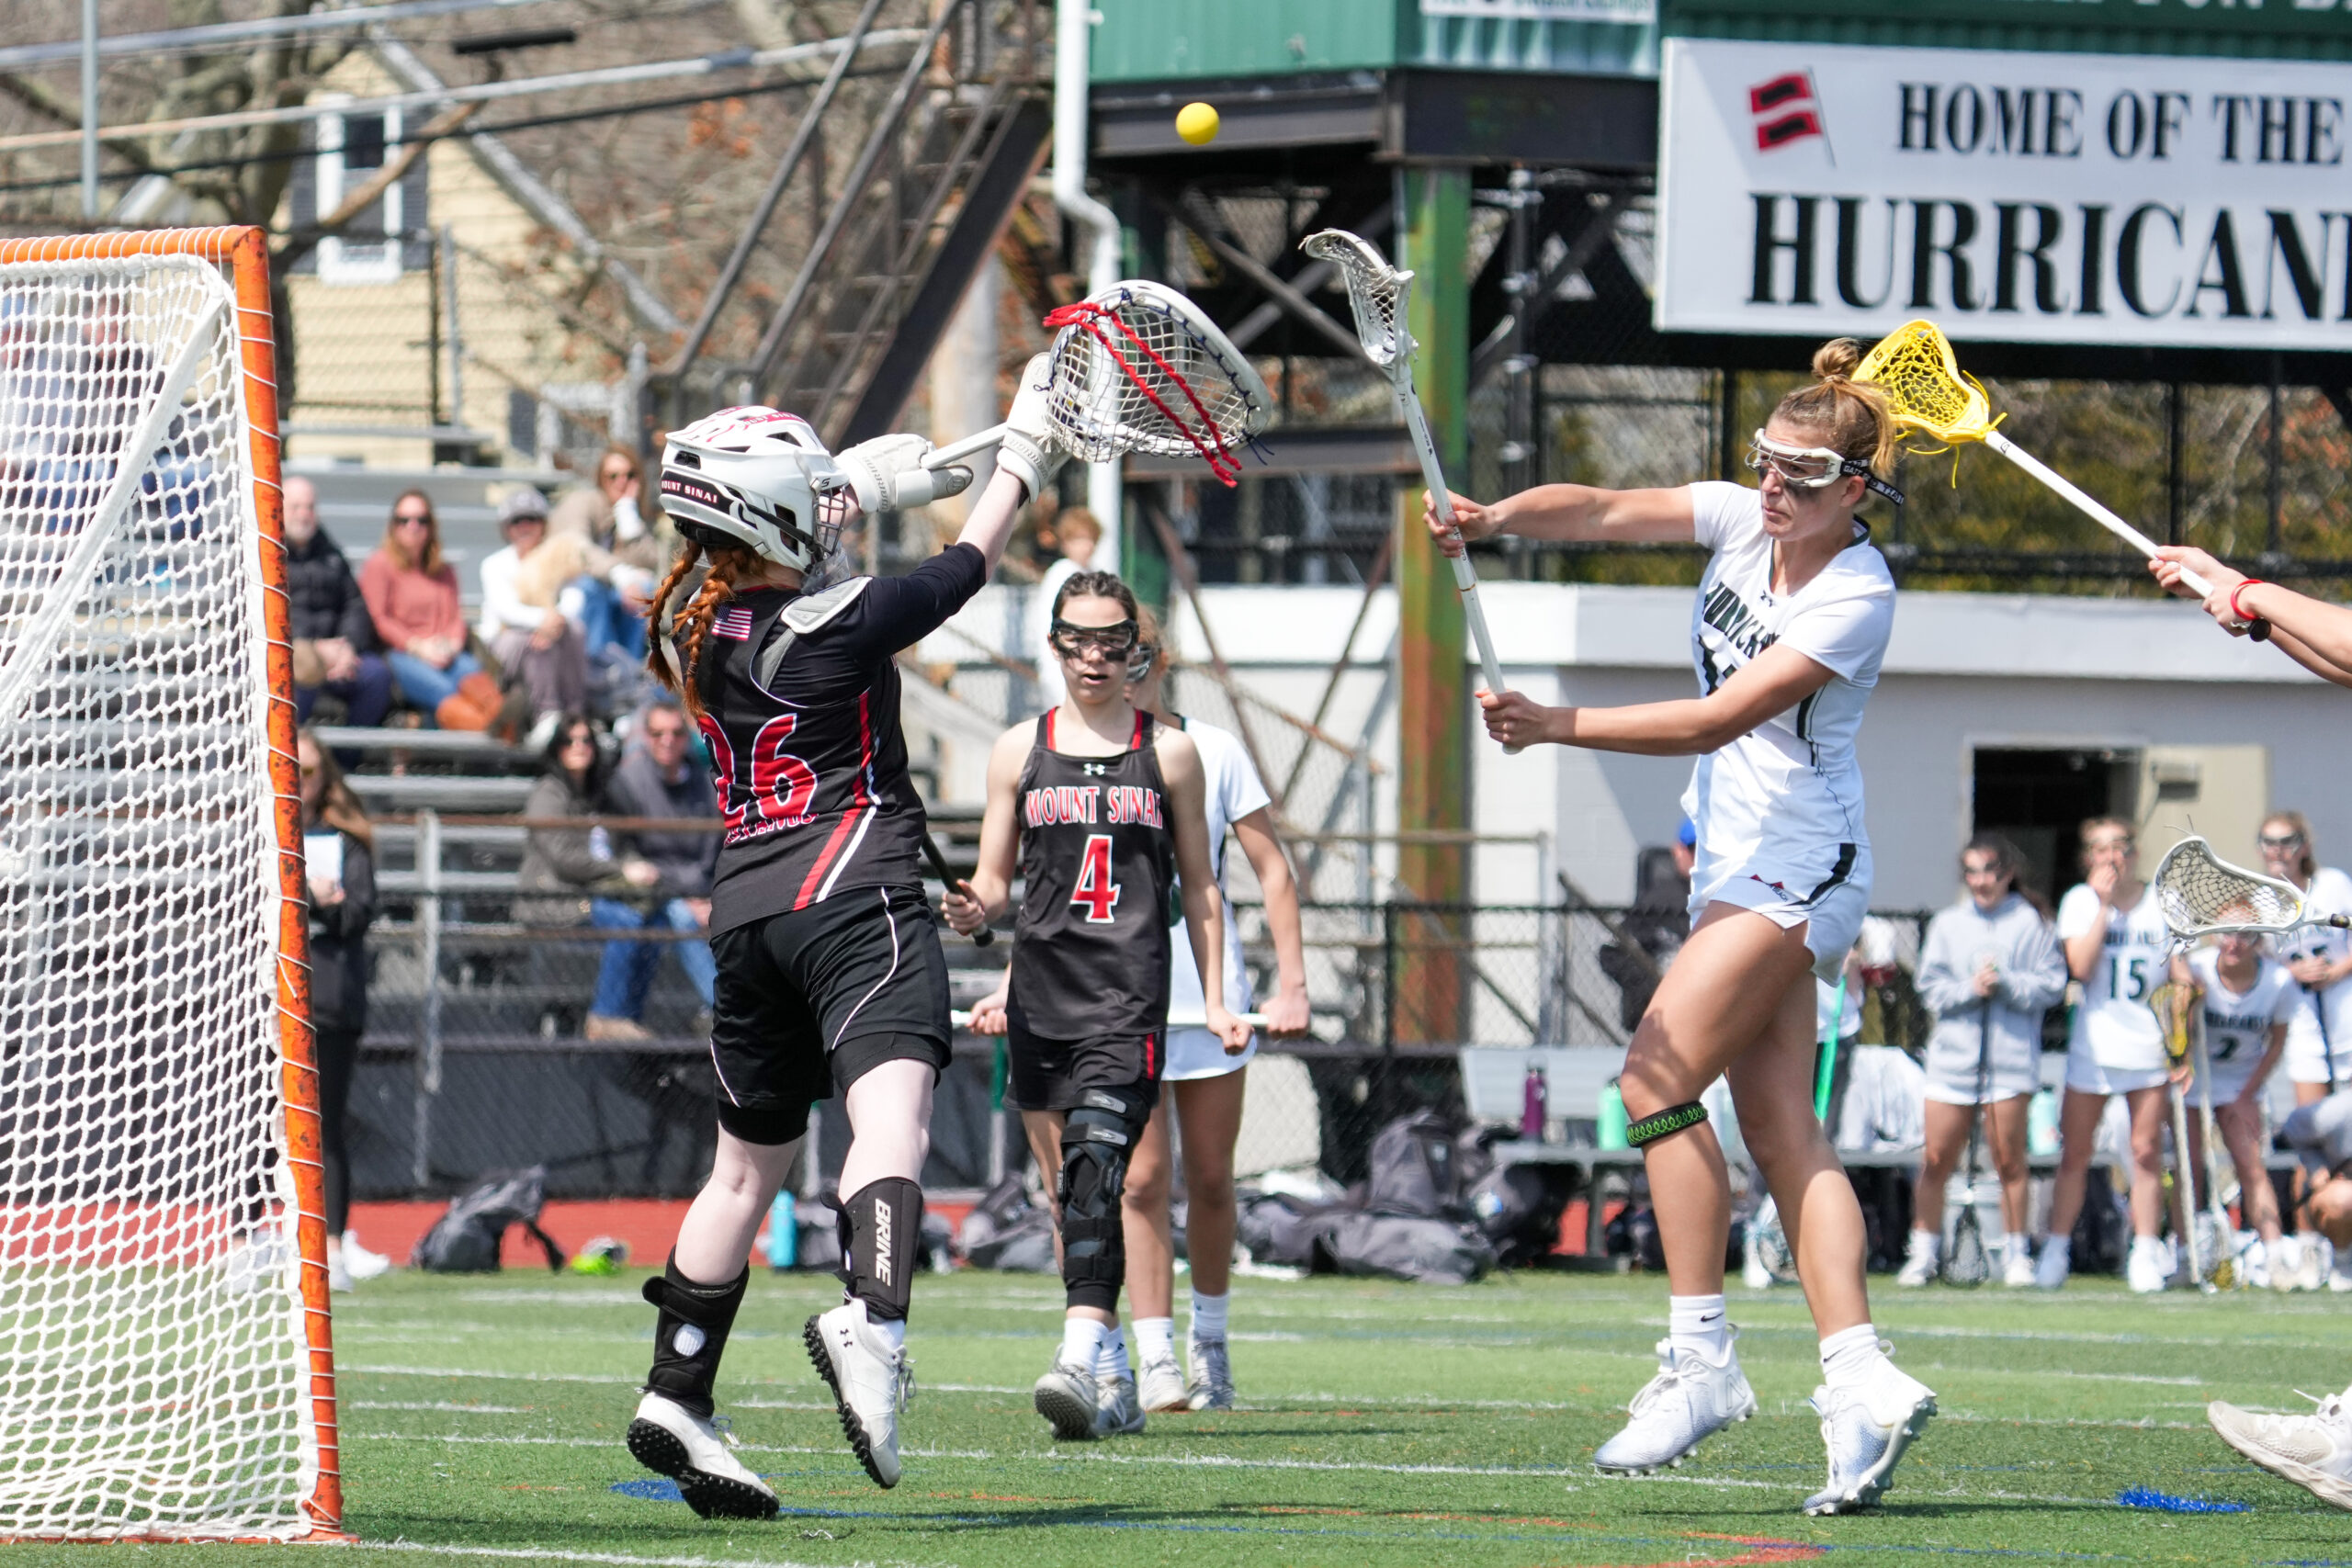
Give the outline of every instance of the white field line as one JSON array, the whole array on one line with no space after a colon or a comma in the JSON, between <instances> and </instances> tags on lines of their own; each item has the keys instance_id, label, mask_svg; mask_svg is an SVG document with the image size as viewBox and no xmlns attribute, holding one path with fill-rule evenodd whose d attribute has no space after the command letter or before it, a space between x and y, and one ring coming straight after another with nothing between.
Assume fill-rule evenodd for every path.
<instances>
[{"instance_id":1,"label":"white field line","mask_svg":"<svg viewBox=\"0 0 2352 1568\"><path fill-rule=\"evenodd\" d=\"M356 1375L392 1376L534 1382L608 1385L640 1386L643 1379L613 1375L492 1371L463 1369L344 1362L337 1367L340 1372Z\"/></svg>"},{"instance_id":2,"label":"white field line","mask_svg":"<svg viewBox=\"0 0 2352 1568\"><path fill-rule=\"evenodd\" d=\"M529 1414L527 1407L468 1404L447 1401L404 1402L345 1399L338 1402L341 1408L360 1410L429 1411L471 1414Z\"/></svg>"},{"instance_id":3,"label":"white field line","mask_svg":"<svg viewBox=\"0 0 2352 1568\"><path fill-rule=\"evenodd\" d=\"M621 1565L630 1568L813 1568L817 1565L795 1563L773 1559L722 1559L689 1556L644 1556L618 1553L586 1552L552 1549L472 1547L397 1540L390 1541L358 1541L354 1549L460 1557ZM872 1568L870 1561L857 1568Z\"/></svg>"}]
</instances>

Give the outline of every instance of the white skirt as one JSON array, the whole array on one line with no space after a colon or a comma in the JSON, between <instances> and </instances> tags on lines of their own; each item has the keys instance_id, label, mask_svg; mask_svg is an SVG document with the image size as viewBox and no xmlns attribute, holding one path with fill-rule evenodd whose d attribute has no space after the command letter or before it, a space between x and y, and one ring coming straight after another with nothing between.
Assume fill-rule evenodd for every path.
<instances>
[{"instance_id":1,"label":"white skirt","mask_svg":"<svg viewBox=\"0 0 2352 1568\"><path fill-rule=\"evenodd\" d=\"M2105 1066L2098 1063L2088 1048L2078 1044L2068 1052L2065 1086L2069 1090L2106 1096L2124 1094L2164 1085L2169 1077L2167 1068L2136 1069Z\"/></svg>"},{"instance_id":2,"label":"white skirt","mask_svg":"<svg viewBox=\"0 0 2352 1568\"><path fill-rule=\"evenodd\" d=\"M1836 985L1867 914L1872 874L1871 856L1867 846L1860 846L1847 876L1816 895L1808 896L1808 880L1778 867L1757 864L1742 865L1703 889L1694 887L1687 908L1694 928L1710 902L1726 903L1762 914L1784 930L1806 926L1805 946L1814 958L1814 972L1825 984Z\"/></svg>"},{"instance_id":3,"label":"white skirt","mask_svg":"<svg viewBox=\"0 0 2352 1568\"><path fill-rule=\"evenodd\" d=\"M1167 1033L1167 1066L1162 1078L1168 1082L1211 1078L1239 1071L1254 1058L1261 1040L1254 1031L1246 1050L1238 1055L1227 1055L1219 1037L1205 1028L1170 1028Z\"/></svg>"}]
</instances>

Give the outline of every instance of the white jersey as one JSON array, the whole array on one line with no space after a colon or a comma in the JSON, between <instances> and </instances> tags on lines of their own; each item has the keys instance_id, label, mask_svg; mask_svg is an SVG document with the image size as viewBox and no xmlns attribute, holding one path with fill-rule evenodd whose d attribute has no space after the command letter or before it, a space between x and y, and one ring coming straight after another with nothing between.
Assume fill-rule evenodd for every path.
<instances>
[{"instance_id":1,"label":"white jersey","mask_svg":"<svg viewBox=\"0 0 2352 1568\"><path fill-rule=\"evenodd\" d=\"M1203 766L1211 864L1216 877L1225 936L1222 980L1227 1008L1237 1013L1249 1011L1252 999L1235 910L1224 889L1226 846L1231 824L1271 804L1270 796L1238 739L1223 728L1196 720L1181 718L1177 721L1193 742ZM1167 1077L1213 1077L1244 1066L1256 1050L1254 1038L1248 1053L1230 1056L1205 1029L1178 1023L1170 1029ZM1181 915L1173 927L1169 1017L1177 1021L1203 1019L1205 1008L1198 967Z\"/></svg>"},{"instance_id":2,"label":"white jersey","mask_svg":"<svg viewBox=\"0 0 2352 1568\"><path fill-rule=\"evenodd\" d=\"M1774 542L1765 534L1759 492L1730 482L1690 485L1696 541L1713 553L1694 602L1691 624L1693 663L1702 694L1710 694L1769 647L1785 643L1833 671L1831 681L1815 694L1697 761L1683 805L1697 828L1694 903L1736 880L1753 879L1801 904L1819 897L1868 863L1862 780L1856 751L1858 731L1891 634L1896 591L1884 561L1859 525L1854 541L1792 596L1773 591Z\"/></svg>"},{"instance_id":3,"label":"white jersey","mask_svg":"<svg viewBox=\"0 0 2352 1568\"><path fill-rule=\"evenodd\" d=\"M2241 993L2220 978L2218 947L2202 946L2190 953L2186 964L2203 992L2202 1008L2205 1052L2213 1072L2212 1094L2217 1101L2234 1098L2268 1051L2273 1026L2290 1023L2305 1001L2301 987L2285 965L2268 958L2257 958L2258 970L2249 989Z\"/></svg>"},{"instance_id":4,"label":"white jersey","mask_svg":"<svg viewBox=\"0 0 2352 1568\"><path fill-rule=\"evenodd\" d=\"M2105 1068L2121 1072L2162 1071L2168 1066L2160 1029L2146 999L2167 977L2173 942L2152 886L2132 908L2114 910L2104 934L2104 952L2091 975L2082 981L2082 998L2073 1016L2069 1049ZM2099 912L2098 895L2086 885L2076 885L2061 900L2054 926L2063 943L2093 929Z\"/></svg>"}]
</instances>

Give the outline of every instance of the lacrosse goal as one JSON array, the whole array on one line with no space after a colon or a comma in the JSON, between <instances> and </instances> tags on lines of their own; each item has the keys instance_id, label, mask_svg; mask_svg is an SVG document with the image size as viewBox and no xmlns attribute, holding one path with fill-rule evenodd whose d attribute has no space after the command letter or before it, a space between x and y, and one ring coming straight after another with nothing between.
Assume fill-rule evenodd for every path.
<instances>
[{"instance_id":1,"label":"lacrosse goal","mask_svg":"<svg viewBox=\"0 0 2352 1568\"><path fill-rule=\"evenodd\" d=\"M0 242L0 1539L266 1540L334 1538L341 1512L314 1057L309 1028L300 825L283 571L274 347L263 233L244 227Z\"/></svg>"}]
</instances>

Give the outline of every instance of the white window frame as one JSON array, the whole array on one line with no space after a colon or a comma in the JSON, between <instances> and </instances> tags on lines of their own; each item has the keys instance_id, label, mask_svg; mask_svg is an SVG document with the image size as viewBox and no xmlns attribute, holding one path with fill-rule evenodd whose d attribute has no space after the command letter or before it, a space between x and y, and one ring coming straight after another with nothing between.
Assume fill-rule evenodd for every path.
<instances>
[{"instance_id":1,"label":"white window frame","mask_svg":"<svg viewBox=\"0 0 2352 1568\"><path fill-rule=\"evenodd\" d=\"M340 285L379 285L397 281L401 273L401 231L404 226L404 191L397 180L382 195L384 240L349 241L336 234L322 239L317 248L318 270L322 281ZM341 205L347 184L343 158L345 123L343 115L331 113L318 118L315 193L316 216L322 219ZM385 157L388 164L398 155L402 127L401 111L394 107L381 111L385 125ZM321 100L329 105L353 101L348 94L336 94ZM370 169L351 184L363 183L377 172Z\"/></svg>"}]
</instances>

